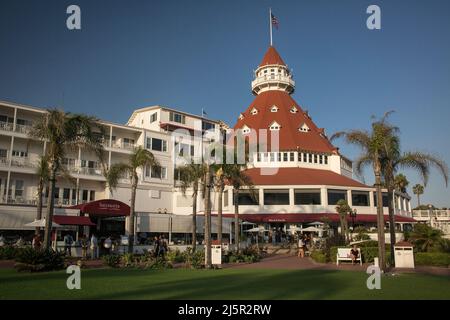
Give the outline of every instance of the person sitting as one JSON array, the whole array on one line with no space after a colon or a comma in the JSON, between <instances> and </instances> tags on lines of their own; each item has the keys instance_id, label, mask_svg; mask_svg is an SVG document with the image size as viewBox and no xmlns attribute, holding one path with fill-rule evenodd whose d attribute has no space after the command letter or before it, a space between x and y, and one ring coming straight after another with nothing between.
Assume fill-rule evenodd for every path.
<instances>
[{"instance_id":1,"label":"person sitting","mask_svg":"<svg viewBox=\"0 0 450 320\"><path fill-rule=\"evenodd\" d=\"M352 249L350 250L350 254L352 261L352 265L354 265L359 256L359 251L356 245L353 245Z\"/></svg>"}]
</instances>

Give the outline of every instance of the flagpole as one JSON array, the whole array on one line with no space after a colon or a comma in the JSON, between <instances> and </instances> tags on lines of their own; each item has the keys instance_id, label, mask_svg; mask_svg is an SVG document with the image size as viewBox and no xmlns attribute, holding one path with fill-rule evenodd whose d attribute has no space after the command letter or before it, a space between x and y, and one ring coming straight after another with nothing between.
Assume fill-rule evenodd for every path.
<instances>
[{"instance_id":1,"label":"flagpole","mask_svg":"<svg viewBox=\"0 0 450 320\"><path fill-rule=\"evenodd\" d=\"M270 46L272 46L272 17L271 8L269 8L269 19L270 35Z\"/></svg>"}]
</instances>

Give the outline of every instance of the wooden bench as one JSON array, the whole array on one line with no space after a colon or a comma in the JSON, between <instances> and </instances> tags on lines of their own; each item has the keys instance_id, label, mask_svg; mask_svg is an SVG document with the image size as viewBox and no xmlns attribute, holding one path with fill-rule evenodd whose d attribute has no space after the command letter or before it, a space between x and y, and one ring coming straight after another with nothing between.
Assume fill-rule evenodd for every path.
<instances>
[{"instance_id":1,"label":"wooden bench","mask_svg":"<svg viewBox=\"0 0 450 320\"><path fill-rule=\"evenodd\" d=\"M338 248L337 253L336 262L337 266L339 265L339 261L352 261L351 252L351 248ZM355 260L357 263L359 260L360 265L362 265L362 259L361 252L360 248L357 248L358 252L358 256Z\"/></svg>"}]
</instances>

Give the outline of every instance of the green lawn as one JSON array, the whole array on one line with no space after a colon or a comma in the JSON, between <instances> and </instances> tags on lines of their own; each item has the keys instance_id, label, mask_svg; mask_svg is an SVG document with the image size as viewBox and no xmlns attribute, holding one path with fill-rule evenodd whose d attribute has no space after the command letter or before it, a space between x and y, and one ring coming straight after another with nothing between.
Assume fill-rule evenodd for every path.
<instances>
[{"instance_id":1,"label":"green lawn","mask_svg":"<svg viewBox=\"0 0 450 320\"><path fill-rule=\"evenodd\" d=\"M450 277L443 277L409 274L382 277L381 290L367 290L366 285L367 274L361 272L306 270L242 270L236 269L214 270L187 270L183 269L163 270L135 270L101 269L82 270L81 290L67 290L66 285L67 275L63 272L39 273L40 274L18 273L14 270L2 269L0 273L0 299L450 299Z\"/></svg>"}]
</instances>

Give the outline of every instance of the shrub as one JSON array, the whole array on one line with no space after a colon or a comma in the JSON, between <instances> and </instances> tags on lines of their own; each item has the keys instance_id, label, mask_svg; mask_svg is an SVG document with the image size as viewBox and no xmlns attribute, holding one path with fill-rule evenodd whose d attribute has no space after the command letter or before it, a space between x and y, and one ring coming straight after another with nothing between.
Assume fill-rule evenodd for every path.
<instances>
[{"instance_id":1,"label":"shrub","mask_svg":"<svg viewBox=\"0 0 450 320\"><path fill-rule=\"evenodd\" d=\"M195 250L197 251L193 252L191 247L188 247L186 251L183 254L185 258L185 262L187 267L189 268L198 269L202 268L204 265L205 260L205 256L203 251Z\"/></svg>"},{"instance_id":2,"label":"shrub","mask_svg":"<svg viewBox=\"0 0 450 320\"><path fill-rule=\"evenodd\" d=\"M431 253L427 252L417 252L419 253L415 253L415 264L417 265L438 266L448 267L450 264L450 254L446 253L441 253L435 252Z\"/></svg>"},{"instance_id":3,"label":"shrub","mask_svg":"<svg viewBox=\"0 0 450 320\"><path fill-rule=\"evenodd\" d=\"M59 270L65 268L64 258L64 254L62 253L55 252L51 250L36 250L30 247L22 248L18 253L16 257L16 261L15 268L19 271L26 271L35 272L46 271Z\"/></svg>"},{"instance_id":4,"label":"shrub","mask_svg":"<svg viewBox=\"0 0 450 320\"><path fill-rule=\"evenodd\" d=\"M325 253L319 250L314 250L316 251L312 251L310 257L315 261L319 263L325 263L327 262L327 258Z\"/></svg>"},{"instance_id":5,"label":"shrub","mask_svg":"<svg viewBox=\"0 0 450 320\"><path fill-rule=\"evenodd\" d=\"M126 253L119 257L119 262L117 263L123 263L121 264L125 267L130 267L134 265L135 259L133 254L131 253Z\"/></svg>"},{"instance_id":6,"label":"shrub","mask_svg":"<svg viewBox=\"0 0 450 320\"><path fill-rule=\"evenodd\" d=\"M0 247L0 260L11 260L15 258L23 248L20 248L12 246L4 246Z\"/></svg>"},{"instance_id":7,"label":"shrub","mask_svg":"<svg viewBox=\"0 0 450 320\"><path fill-rule=\"evenodd\" d=\"M166 256L167 260L171 262L172 263L182 263L186 261L186 256L183 254L177 249L175 250L170 250L168 251Z\"/></svg>"},{"instance_id":8,"label":"shrub","mask_svg":"<svg viewBox=\"0 0 450 320\"><path fill-rule=\"evenodd\" d=\"M102 256L102 259L103 263L110 267L114 268L119 267L121 260L121 256L119 255L109 254L111 255L106 255Z\"/></svg>"}]
</instances>

